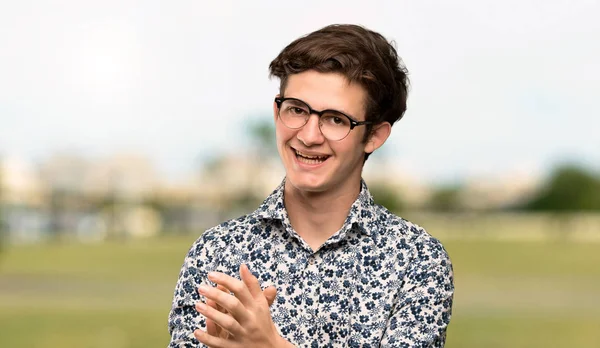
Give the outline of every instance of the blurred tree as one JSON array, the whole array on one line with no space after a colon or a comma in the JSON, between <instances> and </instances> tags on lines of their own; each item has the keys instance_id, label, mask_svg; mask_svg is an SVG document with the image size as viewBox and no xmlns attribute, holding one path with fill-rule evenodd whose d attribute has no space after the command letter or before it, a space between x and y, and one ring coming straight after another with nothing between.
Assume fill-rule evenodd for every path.
<instances>
[{"instance_id":1,"label":"blurred tree","mask_svg":"<svg viewBox=\"0 0 600 348\"><path fill-rule=\"evenodd\" d=\"M200 167L201 168L200 172L205 172L213 175L217 173L220 169L224 162L224 155L220 153L216 154L212 154L205 159Z\"/></svg>"},{"instance_id":2,"label":"blurred tree","mask_svg":"<svg viewBox=\"0 0 600 348\"><path fill-rule=\"evenodd\" d=\"M255 120L248 122L248 134L250 142L260 156L276 157L278 153L276 142L275 127L271 117L261 116Z\"/></svg>"},{"instance_id":3,"label":"blurred tree","mask_svg":"<svg viewBox=\"0 0 600 348\"><path fill-rule=\"evenodd\" d=\"M444 212L457 211L462 209L460 198L461 187L457 185L449 185L447 186L442 186L435 189L430 197L427 205L429 209L435 211Z\"/></svg>"},{"instance_id":4,"label":"blurred tree","mask_svg":"<svg viewBox=\"0 0 600 348\"><path fill-rule=\"evenodd\" d=\"M526 209L540 211L579 211L600 210L600 179L591 172L577 166L571 165L564 165L559 167L554 171L549 180L535 197L523 207Z\"/></svg>"},{"instance_id":5,"label":"blurred tree","mask_svg":"<svg viewBox=\"0 0 600 348\"><path fill-rule=\"evenodd\" d=\"M258 195L254 192L248 189L242 191L230 201L230 209L242 212L251 211L260 205L264 199L264 197Z\"/></svg>"},{"instance_id":6,"label":"blurred tree","mask_svg":"<svg viewBox=\"0 0 600 348\"><path fill-rule=\"evenodd\" d=\"M404 203L402 199L395 192L395 191L386 184L382 182L375 182L368 185L370 191L376 204L382 205L392 212L397 213L401 212L404 207Z\"/></svg>"},{"instance_id":7,"label":"blurred tree","mask_svg":"<svg viewBox=\"0 0 600 348\"><path fill-rule=\"evenodd\" d=\"M247 135L249 139L250 145L248 156L252 157L254 163L261 163L273 160L278 157L278 152L276 142L275 126L270 116L264 114L250 120L247 124ZM251 172L247 173L247 182L246 186L232 202L232 207L241 211L248 210L252 210L261 203L264 197L258 195L259 190L256 178L264 174L265 166L258 165L248 167Z\"/></svg>"}]
</instances>

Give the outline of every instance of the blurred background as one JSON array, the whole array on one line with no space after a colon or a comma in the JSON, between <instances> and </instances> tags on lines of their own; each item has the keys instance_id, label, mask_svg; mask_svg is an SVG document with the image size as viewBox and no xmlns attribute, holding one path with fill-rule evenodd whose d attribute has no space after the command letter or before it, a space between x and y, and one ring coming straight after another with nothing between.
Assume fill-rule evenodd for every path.
<instances>
[{"instance_id":1,"label":"blurred background","mask_svg":"<svg viewBox=\"0 0 600 348\"><path fill-rule=\"evenodd\" d=\"M250 212L279 184L284 175L274 143L272 105L279 83L268 79L268 64L287 43L331 23L360 23L393 40L410 73L412 85L408 110L384 147L367 161L364 176L377 201L426 229L446 245L455 267L456 291L453 318L448 331L447 347L600 347L600 111L600 39L600 1L370 1L304 1L300 3L265 1L18 1L0 0L0 347L166 347L168 340L167 317L180 266L192 242L207 228L231 217Z\"/></svg>"}]
</instances>

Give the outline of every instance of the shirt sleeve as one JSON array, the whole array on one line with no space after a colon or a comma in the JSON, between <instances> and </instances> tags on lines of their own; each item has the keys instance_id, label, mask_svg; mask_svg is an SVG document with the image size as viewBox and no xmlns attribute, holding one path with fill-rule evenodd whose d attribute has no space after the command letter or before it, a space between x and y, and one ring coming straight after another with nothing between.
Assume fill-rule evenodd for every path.
<instances>
[{"instance_id":1,"label":"shirt sleeve","mask_svg":"<svg viewBox=\"0 0 600 348\"><path fill-rule=\"evenodd\" d=\"M205 240L202 235L192 246L187 255L182 266L174 292L172 307L169 314L168 321L168 328L171 338L168 348L188 348L205 347L205 345L199 343L193 335L193 331L198 328L205 329L205 319L195 309L195 303L201 299L197 291L198 286L204 283L208 284L207 273L206 267L208 260L205 244Z\"/></svg>"},{"instance_id":2,"label":"shirt sleeve","mask_svg":"<svg viewBox=\"0 0 600 348\"><path fill-rule=\"evenodd\" d=\"M450 321L454 289L453 278L453 271L450 259L446 251L438 240L428 235L423 235L417 238L414 257L408 267L399 290L397 303L388 321L388 325L381 341L381 347L429 347L440 348L444 346L446 338L446 330Z\"/></svg>"}]
</instances>

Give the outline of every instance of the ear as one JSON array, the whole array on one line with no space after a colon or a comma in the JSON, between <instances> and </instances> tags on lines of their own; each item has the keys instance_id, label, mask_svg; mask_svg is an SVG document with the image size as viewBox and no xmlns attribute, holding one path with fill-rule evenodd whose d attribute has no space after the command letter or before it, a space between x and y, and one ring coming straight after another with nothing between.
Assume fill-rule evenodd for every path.
<instances>
[{"instance_id":1,"label":"ear","mask_svg":"<svg viewBox=\"0 0 600 348\"><path fill-rule=\"evenodd\" d=\"M388 138L391 133L391 124L388 122L384 122L374 126L370 135L365 145L365 150L364 148L365 153L371 153L373 152L383 145Z\"/></svg>"},{"instance_id":2,"label":"ear","mask_svg":"<svg viewBox=\"0 0 600 348\"><path fill-rule=\"evenodd\" d=\"M273 101L273 110L274 122L276 123L278 116L279 111L277 105L275 101ZM278 94L274 97L280 97L280 94Z\"/></svg>"}]
</instances>

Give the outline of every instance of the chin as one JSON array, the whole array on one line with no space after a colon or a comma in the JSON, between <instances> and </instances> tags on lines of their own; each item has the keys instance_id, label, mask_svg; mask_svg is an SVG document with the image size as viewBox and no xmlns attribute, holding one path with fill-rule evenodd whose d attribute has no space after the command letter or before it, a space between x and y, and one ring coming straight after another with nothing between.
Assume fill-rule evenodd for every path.
<instances>
[{"instance_id":1,"label":"chin","mask_svg":"<svg viewBox=\"0 0 600 348\"><path fill-rule=\"evenodd\" d=\"M298 190L308 192L322 192L326 190L328 185L326 179L322 177L317 177L314 175L309 175L302 173L288 173L286 179L291 185Z\"/></svg>"}]
</instances>

